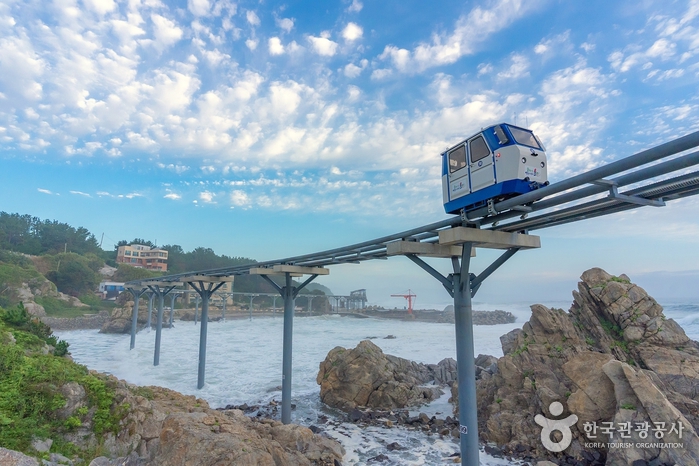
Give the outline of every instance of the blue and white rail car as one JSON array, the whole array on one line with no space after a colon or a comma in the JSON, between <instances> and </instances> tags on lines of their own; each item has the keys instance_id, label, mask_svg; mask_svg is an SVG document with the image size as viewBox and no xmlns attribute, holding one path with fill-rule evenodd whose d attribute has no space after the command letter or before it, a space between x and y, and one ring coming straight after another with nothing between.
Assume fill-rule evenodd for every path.
<instances>
[{"instance_id":1,"label":"blue and white rail car","mask_svg":"<svg viewBox=\"0 0 699 466\"><path fill-rule=\"evenodd\" d=\"M445 210L448 214L457 214L485 206L490 200L497 201L537 189L548 184L547 177L547 161L544 147L532 131L506 123L500 123L486 128L442 153L442 178L443 198Z\"/></svg>"}]
</instances>

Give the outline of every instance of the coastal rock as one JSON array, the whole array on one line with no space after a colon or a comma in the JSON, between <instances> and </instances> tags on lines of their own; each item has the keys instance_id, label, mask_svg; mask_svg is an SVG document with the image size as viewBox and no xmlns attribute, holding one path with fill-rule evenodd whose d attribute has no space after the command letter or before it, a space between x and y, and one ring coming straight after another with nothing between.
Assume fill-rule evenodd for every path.
<instances>
[{"instance_id":1,"label":"coastal rock","mask_svg":"<svg viewBox=\"0 0 699 466\"><path fill-rule=\"evenodd\" d=\"M27 456L22 453L4 448L0 447L0 465L5 466L39 466L38 461L34 458Z\"/></svg>"},{"instance_id":2,"label":"coastal rock","mask_svg":"<svg viewBox=\"0 0 699 466\"><path fill-rule=\"evenodd\" d=\"M130 333L131 329L132 314L134 305L134 301L127 301L123 306L113 309L111 314L101 327L100 333ZM137 321L138 328L142 328L146 326L148 322L148 299L141 299L139 305L139 309ZM154 327L157 323L157 306L154 305L151 315L151 326ZM169 321L169 310L164 313L163 322L164 328Z\"/></svg>"},{"instance_id":3,"label":"coastal rock","mask_svg":"<svg viewBox=\"0 0 699 466\"><path fill-rule=\"evenodd\" d=\"M399 408L429 402L442 392L436 387L425 385L435 380L435 370L423 364L419 364L405 359L390 355L385 355L381 349L369 340L363 340L356 348L348 350L339 346L330 351L325 360L321 362L317 382L321 387L321 399L325 404L348 411L358 407L391 408ZM454 377L446 374L451 363L445 363L438 371L441 377Z\"/></svg>"},{"instance_id":4,"label":"coastal rock","mask_svg":"<svg viewBox=\"0 0 699 466\"><path fill-rule=\"evenodd\" d=\"M660 464L675 464L682 465L699 464L699 438L689 421L669 402L667 398L645 373L617 360L611 360L601 368L612 382L617 406L621 406L612 419L615 425L622 423L630 422L634 425L641 422L648 422L654 427L660 424L669 428L662 436L662 443L682 444L682 448L610 448L607 457L609 464L631 464L636 460L653 461ZM611 443L624 443L650 442L647 438L641 438L639 431L631 430L630 438L622 439L620 437L604 439ZM684 430L682 434L670 431L670 426L682 424ZM656 437L653 442L660 442Z\"/></svg>"},{"instance_id":5,"label":"coastal rock","mask_svg":"<svg viewBox=\"0 0 699 466\"><path fill-rule=\"evenodd\" d=\"M479 433L483 441L497 443L506 454L517 454L520 450L528 455L542 459L580 461L586 458L608 459L608 464L632 464L635 460L654 461L658 464L697 464L696 431L699 426L699 403L695 400L699 392L699 349L673 320L665 318L659 304L625 275L616 277L596 267L583 273L570 312L534 304L531 318L522 328L511 332L501 338L504 356L498 359L495 371L482 372L477 382ZM594 439L585 434L585 425L606 423L617 425L624 422L665 422L667 426L681 422L684 427L683 438L684 448L672 450L637 447L608 449L602 445L607 441L619 441L619 434L609 439ZM545 449L538 435L543 429L533 421L537 414L552 419L563 419L573 414L577 416L577 423L571 427L572 443L563 452L555 454ZM565 410L556 417L550 413L552 402L560 402Z\"/></svg>"}]
</instances>

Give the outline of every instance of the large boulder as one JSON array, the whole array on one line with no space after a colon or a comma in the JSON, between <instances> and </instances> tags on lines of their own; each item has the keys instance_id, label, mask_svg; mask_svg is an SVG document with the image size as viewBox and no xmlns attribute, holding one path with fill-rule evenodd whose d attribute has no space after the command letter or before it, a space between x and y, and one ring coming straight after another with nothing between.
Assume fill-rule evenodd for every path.
<instances>
[{"instance_id":1,"label":"large boulder","mask_svg":"<svg viewBox=\"0 0 699 466\"><path fill-rule=\"evenodd\" d=\"M592 269L583 273L570 312L534 304L531 318L521 329L515 330L501 338L504 357L497 359L497 370L484 372L477 382L479 433L483 441L496 443L507 453L523 452L534 457L564 460L567 455L579 460L586 458L610 458L610 464L630 464L637 459L650 460L659 457L658 464L696 464L697 446L695 432L699 426L699 350L696 342L691 341L674 321L665 317L661 306L641 288L634 284L624 275L616 277L600 269ZM606 440L592 439L585 432L585 425L628 422L649 422L684 423L682 452L664 452L642 447L607 449ZM551 419L560 419L575 414L578 422L572 426L572 443L563 452L554 453L545 449L538 435L543 430L535 421L535 416L542 415ZM560 402L565 410L556 417L550 411L553 402Z\"/></svg>"},{"instance_id":2,"label":"large boulder","mask_svg":"<svg viewBox=\"0 0 699 466\"><path fill-rule=\"evenodd\" d=\"M455 365L452 360L445 360L433 367L390 355L385 355L381 349L369 340L363 340L356 348L348 350L339 346L330 351L324 361L320 363L320 368L316 382L321 386L320 397L325 404L347 411L360 407L367 407L389 409L417 405L431 401L442 392L437 387L429 384L437 378L454 380L455 376Z\"/></svg>"}]
</instances>

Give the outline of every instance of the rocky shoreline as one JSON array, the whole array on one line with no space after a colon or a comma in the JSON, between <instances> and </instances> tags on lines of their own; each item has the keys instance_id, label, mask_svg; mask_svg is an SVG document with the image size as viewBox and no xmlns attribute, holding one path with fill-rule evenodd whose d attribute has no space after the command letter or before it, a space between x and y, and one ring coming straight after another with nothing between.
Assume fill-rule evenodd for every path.
<instances>
[{"instance_id":1,"label":"rocky shoreline","mask_svg":"<svg viewBox=\"0 0 699 466\"><path fill-rule=\"evenodd\" d=\"M40 317L40 320L54 330L72 330L95 329L101 329L110 318L109 312L106 311L102 311L97 314L87 314L83 316L70 318L61 318L45 316Z\"/></svg>"},{"instance_id":2,"label":"rocky shoreline","mask_svg":"<svg viewBox=\"0 0 699 466\"><path fill-rule=\"evenodd\" d=\"M532 306L532 317L524 326L501 337L504 356L500 358L481 355L476 359L479 437L492 455L551 465L597 466L602 464L645 466L696 465L699 461L699 344L689 339L678 324L664 316L662 307L624 275L615 277L598 268L583 273L570 312L538 305ZM428 402L443 388L450 387L455 416L459 414L455 371L434 371L446 361L427 366L385 354L367 339L353 349L334 348L320 365L317 379L323 402L345 412L349 422L380 426L404 425L447 438L454 438L454 417L406 416L405 409ZM571 437L564 445L563 430L555 430L546 447L539 418L565 421Z\"/></svg>"}]
</instances>

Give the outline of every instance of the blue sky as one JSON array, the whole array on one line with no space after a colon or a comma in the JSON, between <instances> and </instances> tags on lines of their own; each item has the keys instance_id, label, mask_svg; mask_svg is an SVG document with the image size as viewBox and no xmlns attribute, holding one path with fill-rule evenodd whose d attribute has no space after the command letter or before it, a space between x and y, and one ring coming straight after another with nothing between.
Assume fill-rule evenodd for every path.
<instances>
[{"instance_id":1,"label":"blue sky","mask_svg":"<svg viewBox=\"0 0 699 466\"><path fill-rule=\"evenodd\" d=\"M64 221L89 228L109 247L117 240L141 237L190 249L202 245L224 254L270 259L342 246L442 219L439 152L486 125L504 120L530 126L548 147L550 180L556 181L699 129L699 1L588 2L495 0L481 2L363 1L351 0L333 2L104 0L0 1L0 209ZM698 200L686 199L661 209L645 209L541 232L543 250L520 253L483 286L479 298L489 301L567 299L581 272L594 265L627 274L658 295L699 297ZM339 293L367 287L371 302L398 304L387 295L414 289L421 304L449 301L439 284L402 258L374 264L336 267L323 282ZM473 266L483 268L490 255L484 252Z\"/></svg>"}]
</instances>

